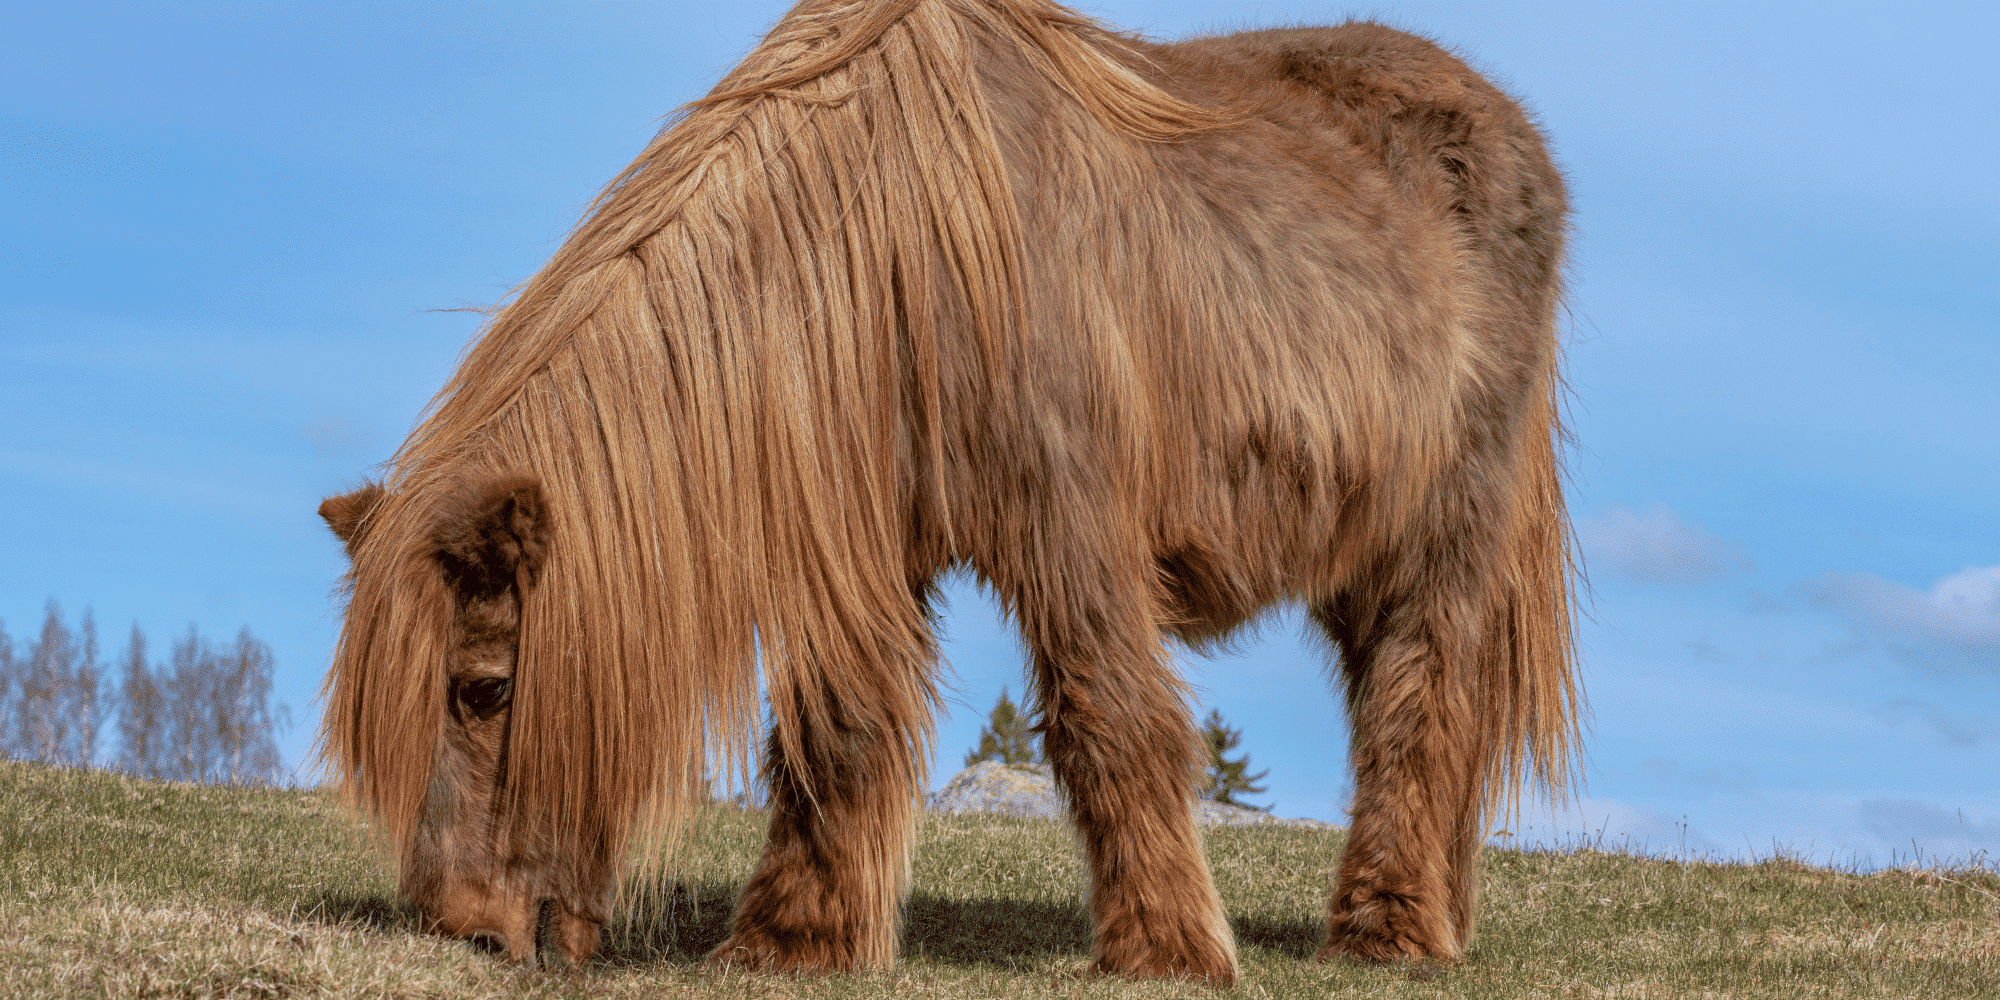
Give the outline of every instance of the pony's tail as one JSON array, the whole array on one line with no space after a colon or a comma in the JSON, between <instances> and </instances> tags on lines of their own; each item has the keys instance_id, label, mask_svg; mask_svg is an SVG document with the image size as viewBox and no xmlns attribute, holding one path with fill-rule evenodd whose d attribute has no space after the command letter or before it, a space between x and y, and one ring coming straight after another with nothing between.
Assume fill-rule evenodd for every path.
<instances>
[{"instance_id":1,"label":"pony's tail","mask_svg":"<svg viewBox=\"0 0 2000 1000\"><path fill-rule=\"evenodd\" d=\"M1575 643L1572 605L1577 568L1562 486L1561 446L1564 438L1558 412L1560 385L1552 378L1550 388L1529 420L1520 478L1516 527L1505 565L1502 600L1496 604L1491 639L1497 646L1486 704L1488 746L1496 749L1488 761L1483 811L1489 822L1504 822L1519 814L1519 793L1528 787L1544 795L1551 809L1571 801L1580 790L1581 722L1585 708L1575 674Z\"/></svg>"}]
</instances>

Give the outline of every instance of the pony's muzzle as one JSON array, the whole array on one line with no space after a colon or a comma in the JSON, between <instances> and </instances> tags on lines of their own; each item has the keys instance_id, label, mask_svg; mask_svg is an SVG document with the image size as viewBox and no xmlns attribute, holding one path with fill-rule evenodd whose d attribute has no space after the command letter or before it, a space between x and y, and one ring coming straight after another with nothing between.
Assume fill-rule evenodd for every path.
<instances>
[{"instance_id":1,"label":"pony's muzzle","mask_svg":"<svg viewBox=\"0 0 2000 1000\"><path fill-rule=\"evenodd\" d=\"M537 935L542 901L515 897L492 892L482 887L460 884L446 889L434 909L425 914L429 928L445 935L475 939L483 938L496 942L509 959L530 964L536 960Z\"/></svg>"},{"instance_id":2,"label":"pony's muzzle","mask_svg":"<svg viewBox=\"0 0 2000 1000\"><path fill-rule=\"evenodd\" d=\"M537 929L536 948L538 956L548 955L548 945L552 945L570 967L577 967L594 955L599 945L601 924L593 918L574 912L555 898L542 901ZM544 959L543 965L551 964Z\"/></svg>"}]
</instances>

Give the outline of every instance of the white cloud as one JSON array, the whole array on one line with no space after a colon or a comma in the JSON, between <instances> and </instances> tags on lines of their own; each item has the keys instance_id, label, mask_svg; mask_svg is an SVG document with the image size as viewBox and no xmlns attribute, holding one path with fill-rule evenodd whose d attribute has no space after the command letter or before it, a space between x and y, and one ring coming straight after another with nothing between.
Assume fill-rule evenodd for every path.
<instances>
[{"instance_id":1,"label":"white cloud","mask_svg":"<svg viewBox=\"0 0 2000 1000\"><path fill-rule=\"evenodd\" d=\"M1640 511L1617 503L1602 513L1579 520L1576 527L1589 570L1604 570L1630 577L1676 583L1696 583L1719 578L1735 570L1750 568L1750 562L1731 544L1687 522L1664 504L1652 503Z\"/></svg>"},{"instance_id":2,"label":"white cloud","mask_svg":"<svg viewBox=\"0 0 2000 1000\"><path fill-rule=\"evenodd\" d=\"M1898 652L1927 665L1977 663L2000 668L2000 566L1972 567L1936 580L1928 591L1920 591L1866 573L1830 573L1806 582L1799 588L1812 603L1840 615L1865 639L1878 639Z\"/></svg>"}]
</instances>

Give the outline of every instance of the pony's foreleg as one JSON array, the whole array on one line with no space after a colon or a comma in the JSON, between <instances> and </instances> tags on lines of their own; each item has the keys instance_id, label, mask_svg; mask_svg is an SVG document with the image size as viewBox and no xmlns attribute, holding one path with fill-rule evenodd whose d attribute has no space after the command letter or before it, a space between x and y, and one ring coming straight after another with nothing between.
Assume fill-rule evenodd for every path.
<instances>
[{"instance_id":1,"label":"pony's foreleg","mask_svg":"<svg viewBox=\"0 0 2000 1000\"><path fill-rule=\"evenodd\" d=\"M730 937L710 954L709 962L777 972L850 971L893 964L897 947L902 897L906 887L915 804L916 751L896 727L837 718L817 726L797 716L776 721L776 727L796 727L802 759L787 761L778 732L772 732L766 764L772 811L765 851L739 898Z\"/></svg>"},{"instance_id":2,"label":"pony's foreleg","mask_svg":"<svg viewBox=\"0 0 2000 1000\"><path fill-rule=\"evenodd\" d=\"M1389 608L1356 600L1314 606L1311 614L1341 649L1351 723L1351 756L1355 773L1352 820L1329 908L1327 936L1318 958L1348 957L1376 963L1418 958L1458 960L1471 937L1476 903L1476 872L1487 749L1477 700L1476 637L1462 633L1467 624L1449 622L1440 601L1406 601Z\"/></svg>"},{"instance_id":3,"label":"pony's foreleg","mask_svg":"<svg viewBox=\"0 0 2000 1000\"><path fill-rule=\"evenodd\" d=\"M1156 623L1144 621L1095 648L1031 643L1043 717L1044 749L1058 783L1064 788L1090 865L1095 965L1100 972L1149 977L1186 977L1223 985L1233 982L1237 969L1234 942L1204 858L1191 811L1197 738L1178 683L1161 648Z\"/></svg>"}]
</instances>

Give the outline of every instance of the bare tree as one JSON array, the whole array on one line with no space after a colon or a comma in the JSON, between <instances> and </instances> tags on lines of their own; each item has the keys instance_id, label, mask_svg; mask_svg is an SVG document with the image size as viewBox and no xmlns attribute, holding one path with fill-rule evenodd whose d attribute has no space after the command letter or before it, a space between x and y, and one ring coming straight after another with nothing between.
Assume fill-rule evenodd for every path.
<instances>
[{"instance_id":1,"label":"bare tree","mask_svg":"<svg viewBox=\"0 0 2000 1000\"><path fill-rule=\"evenodd\" d=\"M206 725L204 705L209 695L210 677L204 663L205 643L191 623L186 637L175 642L171 650L170 669L160 677L166 711L161 734L163 738L163 778L170 780L197 781L214 753L212 728Z\"/></svg>"},{"instance_id":2,"label":"bare tree","mask_svg":"<svg viewBox=\"0 0 2000 1000\"><path fill-rule=\"evenodd\" d=\"M0 757L13 757L12 735L17 729L15 690L19 683L18 673L26 665L15 657L12 637L5 630L4 623L0 623Z\"/></svg>"},{"instance_id":3,"label":"bare tree","mask_svg":"<svg viewBox=\"0 0 2000 1000\"><path fill-rule=\"evenodd\" d=\"M155 671L146 660L147 643L144 634L135 622L124 653L120 656L121 674L117 695L119 750L114 766L138 777L157 779L165 777L163 737L165 710L161 688Z\"/></svg>"},{"instance_id":4,"label":"bare tree","mask_svg":"<svg viewBox=\"0 0 2000 1000\"><path fill-rule=\"evenodd\" d=\"M73 631L63 622L59 604L50 599L37 640L30 643L25 656L17 656L10 636L0 629L0 752L11 758L75 766L88 766L96 760L97 740L108 705L103 688L94 616L86 609L78 630Z\"/></svg>"},{"instance_id":5,"label":"bare tree","mask_svg":"<svg viewBox=\"0 0 2000 1000\"><path fill-rule=\"evenodd\" d=\"M11 753L18 759L52 763L58 761L63 747L70 739L74 721L68 711L70 675L75 654L73 637L62 621L59 604L51 598L45 608L45 617L37 641L31 645L16 704L16 728Z\"/></svg>"},{"instance_id":6,"label":"bare tree","mask_svg":"<svg viewBox=\"0 0 2000 1000\"><path fill-rule=\"evenodd\" d=\"M281 706L275 718L267 703L274 660L268 647L244 629L233 646L221 650L209 645L191 625L187 637L174 643L171 672L163 678L164 708L164 776L172 779L216 783L258 783L275 781L282 767L275 743L275 729L287 714Z\"/></svg>"},{"instance_id":7,"label":"bare tree","mask_svg":"<svg viewBox=\"0 0 2000 1000\"><path fill-rule=\"evenodd\" d=\"M60 762L74 766L89 767L96 761L98 739L110 701L104 690L104 672L98 660L99 648L93 611L86 606L80 626L80 642L76 647L77 656L66 683L67 713L74 721L72 737Z\"/></svg>"},{"instance_id":8,"label":"bare tree","mask_svg":"<svg viewBox=\"0 0 2000 1000\"><path fill-rule=\"evenodd\" d=\"M289 711L281 704L275 717L269 703L275 659L268 645L255 638L247 627L240 630L233 647L218 652L219 681L214 702L221 754L218 764L224 779L230 782L275 782L283 766L276 747L275 734L289 725Z\"/></svg>"},{"instance_id":9,"label":"bare tree","mask_svg":"<svg viewBox=\"0 0 2000 1000\"><path fill-rule=\"evenodd\" d=\"M269 706L275 662L269 647L244 628L230 646L214 647L191 625L185 638L174 644L170 665L148 662L146 637L136 624L115 667L101 663L94 614L87 609L75 631L64 624L58 602L49 600L38 639L20 656L4 629L0 627L0 756L72 766L89 766L97 761L104 722L116 711L117 752L106 754L112 765L142 778L209 782L256 783L276 781L283 771L275 737L290 724L287 708Z\"/></svg>"}]
</instances>

